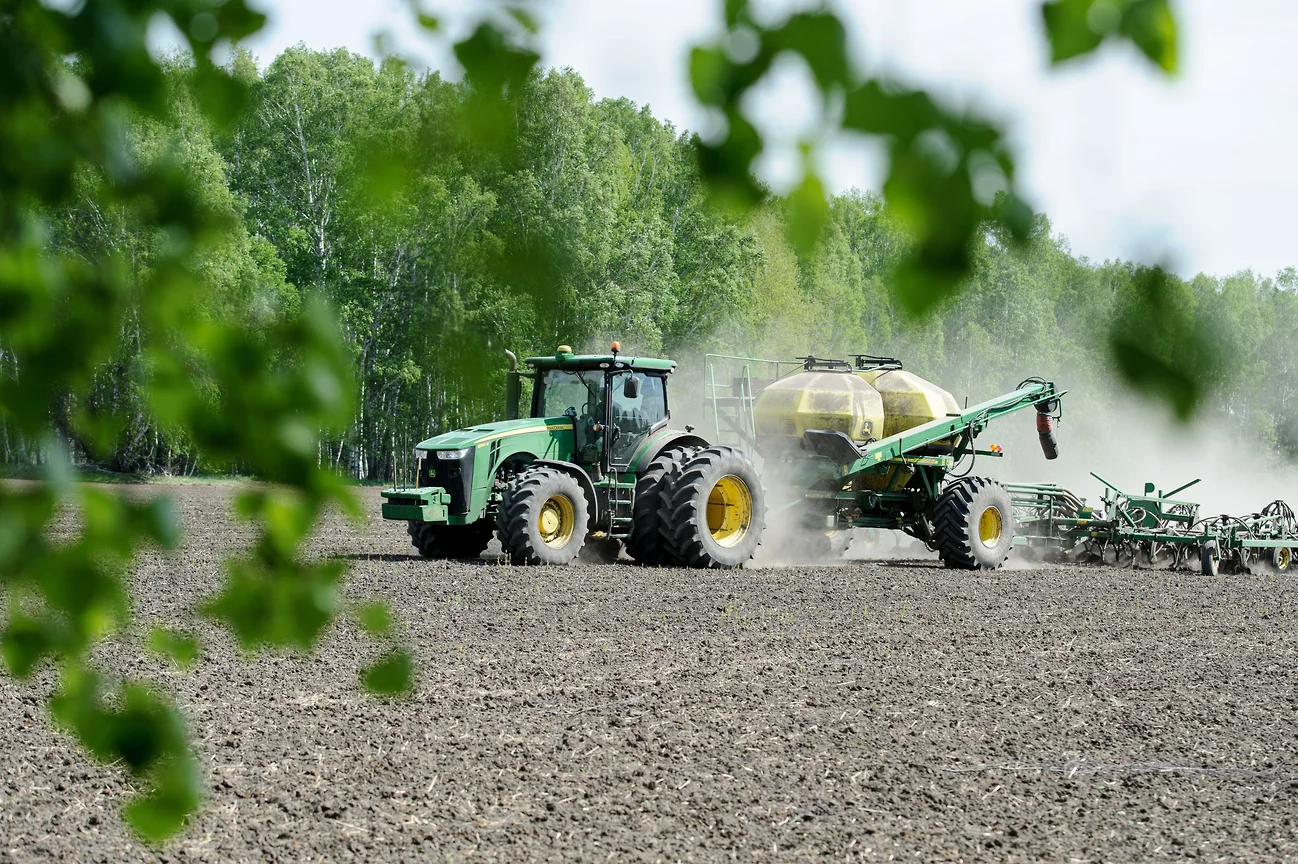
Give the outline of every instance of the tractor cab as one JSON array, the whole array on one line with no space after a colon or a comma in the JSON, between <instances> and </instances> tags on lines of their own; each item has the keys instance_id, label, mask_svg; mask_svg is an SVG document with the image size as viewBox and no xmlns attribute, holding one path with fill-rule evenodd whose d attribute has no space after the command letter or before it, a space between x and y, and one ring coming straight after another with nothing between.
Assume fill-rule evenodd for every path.
<instances>
[{"instance_id":1,"label":"tractor cab","mask_svg":"<svg viewBox=\"0 0 1298 864\"><path fill-rule=\"evenodd\" d=\"M575 438L574 462L608 471L626 467L647 437L666 426L670 418L667 396L667 377L675 367L674 361L652 358L627 358L620 355L620 345L615 341L609 355L575 355L567 345L559 347L554 356L525 358L529 372L511 371L511 378L527 378L532 381L531 418L566 418L572 420ZM507 416L518 417L520 386L511 380Z\"/></svg>"},{"instance_id":2,"label":"tractor cab","mask_svg":"<svg viewBox=\"0 0 1298 864\"><path fill-rule=\"evenodd\" d=\"M736 567L751 558L762 536L765 494L753 462L739 450L713 446L687 425L683 431L671 429L666 383L676 364L671 360L623 356L616 341L608 354L576 354L564 344L552 355L519 359L509 351L504 419L432 436L415 447L415 485L384 490L383 517L407 521L413 545L427 558L477 557L494 535L511 561L524 564L565 564L574 560L589 538L619 546L634 560L651 565L681 564L694 567ZM523 411L523 380L531 382L530 405Z\"/></svg>"}]
</instances>

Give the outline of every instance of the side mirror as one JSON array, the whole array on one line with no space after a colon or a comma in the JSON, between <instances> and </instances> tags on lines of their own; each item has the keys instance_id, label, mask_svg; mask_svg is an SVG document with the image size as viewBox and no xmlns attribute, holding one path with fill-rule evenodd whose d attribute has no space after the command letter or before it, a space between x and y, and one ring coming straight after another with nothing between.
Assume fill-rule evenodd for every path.
<instances>
[{"instance_id":1,"label":"side mirror","mask_svg":"<svg viewBox=\"0 0 1298 864\"><path fill-rule=\"evenodd\" d=\"M628 400L634 400L639 398L641 390L641 379L633 375L629 375L624 383L623 390L623 397Z\"/></svg>"}]
</instances>

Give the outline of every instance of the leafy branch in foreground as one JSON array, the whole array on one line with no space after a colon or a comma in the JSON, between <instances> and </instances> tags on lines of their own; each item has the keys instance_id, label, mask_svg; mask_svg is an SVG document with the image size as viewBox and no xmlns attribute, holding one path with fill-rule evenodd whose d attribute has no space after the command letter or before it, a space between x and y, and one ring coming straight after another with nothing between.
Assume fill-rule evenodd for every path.
<instances>
[{"instance_id":1,"label":"leafy branch in foreground","mask_svg":"<svg viewBox=\"0 0 1298 864\"><path fill-rule=\"evenodd\" d=\"M240 79L211 61L213 45L248 37L265 21L242 0L88 1L65 11L25 0L0 9L0 242L0 406L13 431L31 441L46 436L51 425L94 452L109 449L126 431L118 414L102 410L95 394L99 368L114 357L131 356L144 405L163 423L183 431L201 452L243 466L272 485L242 495L241 512L258 526L259 539L247 557L229 564L229 581L208 610L247 643L309 647L337 610L340 568L302 561L303 544L325 506L356 507L339 478L319 466L317 436L350 420L351 368L330 315L317 303L250 316L232 313L230 291L261 293L266 287L255 264L232 254L253 246L240 234L236 207L220 190L220 161L191 137L150 134L179 112L189 111L190 127L218 126L237 114L246 88ZM124 814L140 836L157 842L178 830L199 802L200 778L179 715L162 694L142 684L114 684L90 668L87 655L94 642L121 633L129 617L123 574L141 547L177 545L176 521L165 498L140 504L98 489L77 488L57 473L59 442L50 443L52 476L33 489L0 486L0 580L8 605L1 642L8 671L26 679L47 661L60 670L52 715L102 761L122 764L143 786ZM190 53L182 86L150 54L144 37L155 15L167 16L185 36ZM190 660L196 647L175 635L154 636L154 648ZM63 501L77 504L67 541L52 540ZM60 213L72 214L68 231L58 223Z\"/></svg>"},{"instance_id":2,"label":"leafy branch in foreground","mask_svg":"<svg viewBox=\"0 0 1298 864\"><path fill-rule=\"evenodd\" d=\"M699 102L717 112L723 132L699 143L700 164L719 202L749 210L767 198L752 169L766 145L745 104L745 97L771 73L778 59L786 55L803 60L821 97L819 127L803 141L803 177L789 194L788 238L803 251L818 241L830 213L823 182L815 170L816 150L832 133L843 131L872 135L885 143L889 159L883 193L890 214L914 242L888 279L897 304L913 317L924 317L960 292L974 271L974 245L990 230L1019 245L1027 240L1034 216L1016 190L1014 161L1001 123L950 108L925 91L907 88L885 78L861 76L855 71L845 27L829 6L793 12L780 21L765 24L746 0L723 0L725 33L714 43L695 47L690 57L690 79ZM1167 0L1047 0L1040 9L1055 65L1089 54L1111 39L1128 39L1159 69L1172 74L1177 66L1176 23ZM1206 367L1192 328L1174 331L1173 353L1193 365L1179 370L1148 364L1116 330L1109 347L1113 365L1134 388L1169 402L1179 417L1190 416L1203 390L1196 385Z\"/></svg>"}]
</instances>

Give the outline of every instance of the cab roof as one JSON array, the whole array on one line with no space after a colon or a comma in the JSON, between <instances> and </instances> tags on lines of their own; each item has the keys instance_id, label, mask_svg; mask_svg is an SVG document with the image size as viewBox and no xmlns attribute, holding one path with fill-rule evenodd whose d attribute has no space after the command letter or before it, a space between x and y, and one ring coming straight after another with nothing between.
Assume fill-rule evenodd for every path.
<instances>
[{"instance_id":1,"label":"cab roof","mask_svg":"<svg viewBox=\"0 0 1298 864\"><path fill-rule=\"evenodd\" d=\"M566 369L631 369L639 371L661 371L672 372L677 365L674 361L656 358L629 357L622 355L582 355L561 351L552 356L530 357L524 359L525 363L539 370Z\"/></svg>"}]
</instances>

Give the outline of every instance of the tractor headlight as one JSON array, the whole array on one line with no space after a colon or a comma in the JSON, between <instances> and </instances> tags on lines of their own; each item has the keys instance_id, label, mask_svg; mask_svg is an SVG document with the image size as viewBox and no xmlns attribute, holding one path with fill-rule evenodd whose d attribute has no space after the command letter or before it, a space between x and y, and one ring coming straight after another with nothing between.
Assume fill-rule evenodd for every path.
<instances>
[{"instance_id":1,"label":"tractor headlight","mask_svg":"<svg viewBox=\"0 0 1298 864\"><path fill-rule=\"evenodd\" d=\"M465 448L456 450L447 450L435 451L436 458L440 460L445 460L449 461L462 459L469 454L472 448Z\"/></svg>"}]
</instances>

